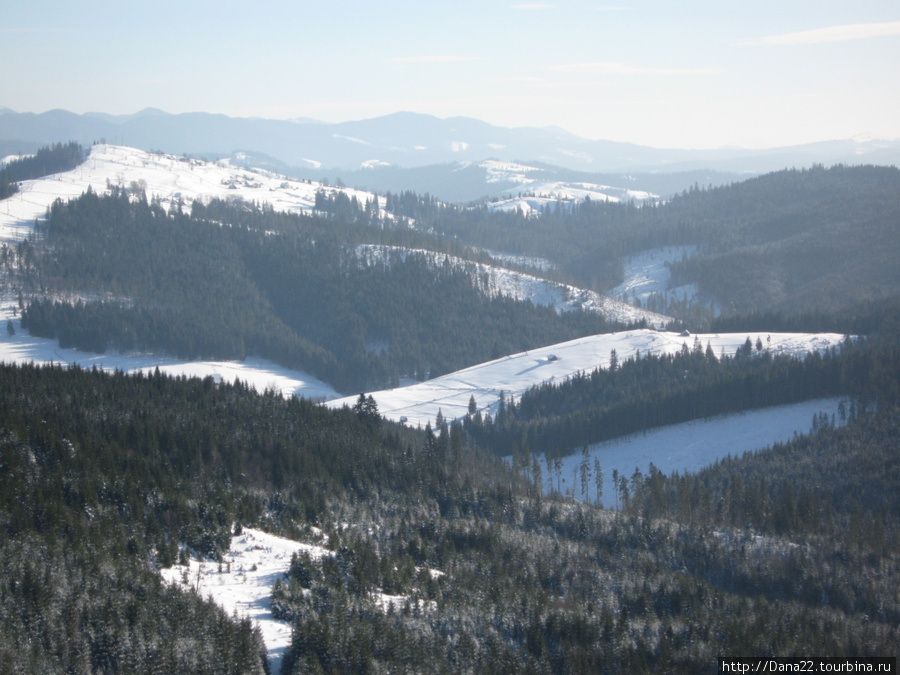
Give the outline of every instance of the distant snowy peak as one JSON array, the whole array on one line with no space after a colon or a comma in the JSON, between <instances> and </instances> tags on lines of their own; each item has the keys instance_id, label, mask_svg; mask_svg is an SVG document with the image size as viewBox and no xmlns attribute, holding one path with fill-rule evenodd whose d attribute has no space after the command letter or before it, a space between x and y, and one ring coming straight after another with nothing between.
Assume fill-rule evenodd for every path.
<instances>
[{"instance_id":1,"label":"distant snowy peak","mask_svg":"<svg viewBox=\"0 0 900 675\"><path fill-rule=\"evenodd\" d=\"M488 160L479 163L479 166L484 169L488 177L486 182L510 182L526 184L534 182L534 174L540 171L537 167L529 166L524 164L512 162L504 162L497 160Z\"/></svg>"}]
</instances>

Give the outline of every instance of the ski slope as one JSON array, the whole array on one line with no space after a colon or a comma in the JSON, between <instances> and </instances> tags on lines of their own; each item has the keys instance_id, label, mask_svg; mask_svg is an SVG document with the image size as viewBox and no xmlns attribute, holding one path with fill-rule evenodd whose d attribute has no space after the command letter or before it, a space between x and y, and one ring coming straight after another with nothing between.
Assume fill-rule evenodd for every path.
<instances>
[{"instance_id":1,"label":"ski slope","mask_svg":"<svg viewBox=\"0 0 900 675\"><path fill-rule=\"evenodd\" d=\"M608 367L613 349L620 363L639 354L672 354L682 349L685 344L690 349L697 338L705 350L708 343L717 356L723 351L730 356L749 339L755 344L758 338L771 353L802 356L811 351L820 351L839 346L844 338L841 334L763 333L703 334L684 336L678 333L643 329L590 336L517 354L474 366L421 383L372 393L382 416L395 421L403 421L413 426L423 426L434 421L439 410L446 420L460 419L467 414L470 397L474 397L477 409L483 413L497 414L500 393L517 398L531 387L545 382L560 381L579 372ZM327 402L330 407L352 406L358 397L352 396Z\"/></svg>"}]
</instances>

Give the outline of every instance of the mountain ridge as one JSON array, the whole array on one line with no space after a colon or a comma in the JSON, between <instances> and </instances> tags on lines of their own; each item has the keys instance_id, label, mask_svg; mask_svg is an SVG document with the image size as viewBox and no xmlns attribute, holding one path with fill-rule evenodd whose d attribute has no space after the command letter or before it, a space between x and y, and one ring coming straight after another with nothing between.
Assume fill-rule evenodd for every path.
<instances>
[{"instance_id":1,"label":"mountain ridge","mask_svg":"<svg viewBox=\"0 0 900 675\"><path fill-rule=\"evenodd\" d=\"M231 117L219 113L195 112L173 114L149 107L130 115L110 115L100 112L77 114L59 108L42 113L20 113L6 109L0 117L0 140L50 144L74 139L86 145L104 138L143 149L158 149L175 154L210 154L222 157L238 150L262 152L292 166L307 166L309 162L331 169L356 169L372 161L399 167L420 167L449 162L494 159L505 161L539 161L568 169L587 171L678 171L702 168L726 171L761 172L816 163L857 163L900 164L900 140L835 140L759 150L727 148L710 150L664 149L617 141L585 139L557 127L501 127L469 117L438 118L427 114L403 111L368 119L335 123Z\"/></svg>"}]
</instances>

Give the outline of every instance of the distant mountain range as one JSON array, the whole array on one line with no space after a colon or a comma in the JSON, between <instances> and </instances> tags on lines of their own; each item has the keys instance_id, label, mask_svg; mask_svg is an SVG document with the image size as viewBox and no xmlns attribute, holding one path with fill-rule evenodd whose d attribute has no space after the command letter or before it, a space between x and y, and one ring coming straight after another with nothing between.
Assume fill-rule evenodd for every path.
<instances>
[{"instance_id":1,"label":"distant mountain range","mask_svg":"<svg viewBox=\"0 0 900 675\"><path fill-rule=\"evenodd\" d=\"M587 140L558 128L503 128L465 117L442 119L429 115L402 112L367 120L331 124L308 120L289 121L231 117L206 113L170 114L152 107L128 116L99 113L77 114L60 109L41 113L20 113L0 107L0 152L33 151L37 145L75 140L86 146L102 139L112 143L179 154L214 157L228 156L240 152L267 155L276 163L315 172L356 171L364 169L377 175L376 167L413 168L445 164L461 167L487 160L534 162L575 171L596 173L712 171L742 173L758 173L813 164L900 164L900 140L839 140L763 150L731 149L703 150L661 149L620 142Z\"/></svg>"}]
</instances>

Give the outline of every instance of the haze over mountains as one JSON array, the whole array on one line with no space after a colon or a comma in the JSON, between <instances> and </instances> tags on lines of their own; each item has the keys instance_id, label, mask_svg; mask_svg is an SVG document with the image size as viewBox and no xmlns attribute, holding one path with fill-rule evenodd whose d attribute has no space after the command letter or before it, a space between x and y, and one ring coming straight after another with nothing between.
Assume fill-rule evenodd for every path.
<instances>
[{"instance_id":1,"label":"haze over mountains","mask_svg":"<svg viewBox=\"0 0 900 675\"><path fill-rule=\"evenodd\" d=\"M539 128L504 128L466 117L442 119L429 115L402 112L366 120L330 124L309 120L290 121L230 117L200 112L173 115L151 107L132 115L76 114L61 109L38 113L20 113L4 108L0 110L0 139L38 145L72 139L86 145L101 139L143 149L156 149L175 154L229 155L237 151L261 153L285 165L312 170L354 170L388 165L407 168L449 163L469 163L491 160L538 162L579 172L665 172L704 170L751 173L806 166L813 163L892 164L900 163L900 140L849 139L762 150L731 148L712 150L662 149L618 142L585 139L555 127Z\"/></svg>"}]
</instances>

